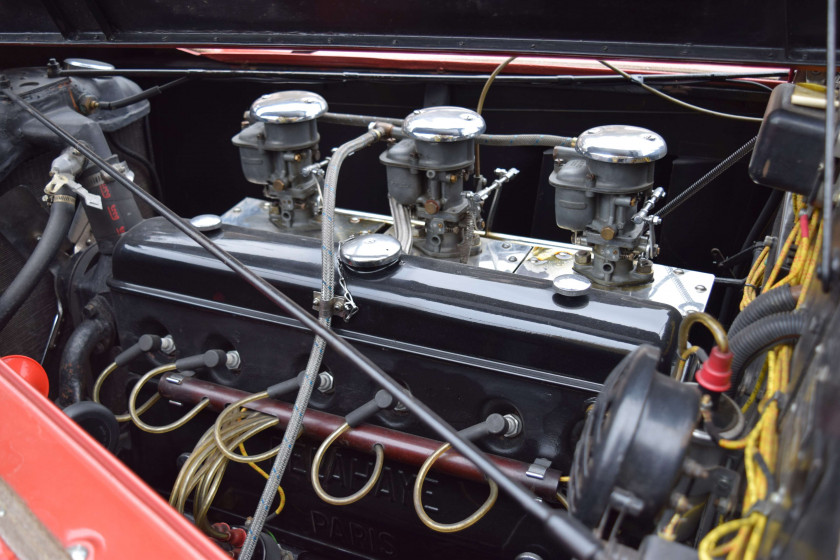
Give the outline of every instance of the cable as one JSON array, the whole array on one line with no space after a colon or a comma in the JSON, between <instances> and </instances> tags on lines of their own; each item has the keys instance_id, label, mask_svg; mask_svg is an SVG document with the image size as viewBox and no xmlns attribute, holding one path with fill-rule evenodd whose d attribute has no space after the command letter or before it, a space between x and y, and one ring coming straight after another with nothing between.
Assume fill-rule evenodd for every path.
<instances>
[{"instance_id":1,"label":"cable","mask_svg":"<svg viewBox=\"0 0 840 560\"><path fill-rule=\"evenodd\" d=\"M419 471L414 484L413 497L414 509L423 524L435 531L445 533L451 533L461 531L470 527L483 518L493 506L498 496L498 487L492 479L488 480L490 491L488 498L475 512L468 517L456 523L445 524L434 521L426 514L422 501L422 488L429 471L438 458L451 448L450 443L445 443L426 459Z\"/></svg>"},{"instance_id":2,"label":"cable","mask_svg":"<svg viewBox=\"0 0 840 560\"><path fill-rule=\"evenodd\" d=\"M588 528L576 519L561 511L556 511L533 499L533 494L520 484L508 477L473 444L463 438L438 415L426 405L411 395L395 380L383 371L372 361L327 327L311 317L309 313L263 278L244 265L168 208L120 173L104 160L50 120L30 104L8 89L3 88L0 92L31 115L48 129L79 151L141 200L146 203L175 227L230 269L275 305L286 312L328 343L335 354L347 360L395 397L422 422L443 439L451 442L453 447L504 490L526 511L544 525L548 534L570 554L581 559L603 558L604 544L591 533Z\"/></svg>"},{"instance_id":3,"label":"cable","mask_svg":"<svg viewBox=\"0 0 840 560\"><path fill-rule=\"evenodd\" d=\"M112 110L122 108L160 94L167 89L185 82L191 79L188 75L158 86L154 86L138 93L121 99L109 102L101 101L94 102L94 108L102 110Z\"/></svg>"},{"instance_id":4,"label":"cable","mask_svg":"<svg viewBox=\"0 0 840 560\"><path fill-rule=\"evenodd\" d=\"M762 118L719 112L694 105L678 99L647 85L641 80L632 76L603 60L599 60L598 62L632 82L640 86L651 93L678 105L689 109L714 116L743 121L759 123L763 122Z\"/></svg>"},{"instance_id":5,"label":"cable","mask_svg":"<svg viewBox=\"0 0 840 560\"><path fill-rule=\"evenodd\" d=\"M136 405L136 401L140 391L145 384L151 379L161 374L177 370L177 366L173 363L158 367L151 370L141 377L132 389L128 401L129 412L131 419L136 426L146 432L158 434L170 432L184 425L194 417L210 403L209 399L205 397L189 411L179 419L163 426L152 426L142 421L139 417L139 413Z\"/></svg>"},{"instance_id":6,"label":"cable","mask_svg":"<svg viewBox=\"0 0 840 560\"><path fill-rule=\"evenodd\" d=\"M117 363L113 362L100 374L95 383L92 392L92 400L97 403L101 404L100 395L102 387L107 379L118 367ZM138 416L144 413L152 407L161 397L159 393L156 393L151 397L142 405L137 410ZM117 422L125 422L132 419L129 412L123 414L115 415Z\"/></svg>"},{"instance_id":7,"label":"cable","mask_svg":"<svg viewBox=\"0 0 840 560\"><path fill-rule=\"evenodd\" d=\"M286 500L285 492L280 485L277 489L280 501L278 506L274 513L276 515L282 512L284 508ZM269 474L266 472L254 462L249 462L248 465L266 479L269 479ZM248 455L243 442L238 445L240 452L243 456L248 457Z\"/></svg>"},{"instance_id":8,"label":"cable","mask_svg":"<svg viewBox=\"0 0 840 560\"><path fill-rule=\"evenodd\" d=\"M688 315L684 318L680 325L678 333L678 347L680 352L684 351L687 345L689 330L695 323L699 323L703 325L711 332L720 351L726 353L729 349L729 341L726 331L720 323L709 314L702 312L696 312Z\"/></svg>"},{"instance_id":9,"label":"cable","mask_svg":"<svg viewBox=\"0 0 840 560\"><path fill-rule=\"evenodd\" d=\"M320 467L327 450L338 438L350 429L350 425L346 421L322 442L314 457L311 470L311 481L314 489L319 498L332 505L339 506L349 505L358 501L368 494L374 487L378 481L382 471L384 462L384 449L382 445L377 443L373 447L376 457L373 472L363 487L352 495L340 498L328 494L321 485L319 475Z\"/></svg>"},{"instance_id":10,"label":"cable","mask_svg":"<svg viewBox=\"0 0 840 560\"><path fill-rule=\"evenodd\" d=\"M660 209L654 215L663 218L672 212L688 200L713 181L719 176L752 151L757 140L757 136L755 136L708 172Z\"/></svg>"},{"instance_id":11,"label":"cable","mask_svg":"<svg viewBox=\"0 0 840 560\"><path fill-rule=\"evenodd\" d=\"M279 452L281 445L276 446L268 451L255 455L250 456L238 455L230 451L223 441L221 429L222 424L227 420L231 411L236 411L240 414L242 407L251 402L269 397L268 392L264 391L263 392L252 394L226 407L219 415L213 427L213 436L216 444L220 452L227 458L236 462L245 463L250 463L262 461L270 458L274 456Z\"/></svg>"}]
</instances>

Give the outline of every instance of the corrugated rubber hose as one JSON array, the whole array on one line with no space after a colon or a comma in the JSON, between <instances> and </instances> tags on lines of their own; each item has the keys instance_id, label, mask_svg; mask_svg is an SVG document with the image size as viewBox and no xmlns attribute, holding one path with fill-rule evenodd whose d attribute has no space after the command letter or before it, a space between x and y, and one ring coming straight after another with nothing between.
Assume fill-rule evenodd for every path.
<instances>
[{"instance_id":1,"label":"corrugated rubber hose","mask_svg":"<svg viewBox=\"0 0 840 560\"><path fill-rule=\"evenodd\" d=\"M793 289L787 284L768 291L760 295L741 311L732 323L728 332L729 336L733 337L744 328L769 315L785 312L792 312L796 307L800 288Z\"/></svg>"},{"instance_id":2,"label":"corrugated rubber hose","mask_svg":"<svg viewBox=\"0 0 840 560\"><path fill-rule=\"evenodd\" d=\"M731 369L733 376L733 388L737 388L741 381L745 368L758 354L772 346L787 341L795 341L800 337L806 326L806 318L804 314L796 312L783 312L770 315L760 319L746 326L734 336L730 337L729 341L730 349L733 354Z\"/></svg>"}]
</instances>

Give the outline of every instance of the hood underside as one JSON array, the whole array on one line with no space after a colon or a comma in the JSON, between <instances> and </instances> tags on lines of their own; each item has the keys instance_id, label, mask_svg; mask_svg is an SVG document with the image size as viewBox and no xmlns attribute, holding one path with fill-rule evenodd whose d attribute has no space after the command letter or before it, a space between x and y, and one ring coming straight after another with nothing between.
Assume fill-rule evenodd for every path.
<instances>
[{"instance_id":1,"label":"hood underside","mask_svg":"<svg viewBox=\"0 0 840 560\"><path fill-rule=\"evenodd\" d=\"M430 2L426 0L347 0L340 2L325 0L237 0L234 4L217 0L40 0L14 0L0 3L0 43L17 44L107 46L265 46L293 48L327 48L568 55L785 65L822 65L825 60L825 2L814 0L751 0L723 3L712 0L691 2L603 0L576 2L501 0L461 0L457 2Z\"/></svg>"}]
</instances>

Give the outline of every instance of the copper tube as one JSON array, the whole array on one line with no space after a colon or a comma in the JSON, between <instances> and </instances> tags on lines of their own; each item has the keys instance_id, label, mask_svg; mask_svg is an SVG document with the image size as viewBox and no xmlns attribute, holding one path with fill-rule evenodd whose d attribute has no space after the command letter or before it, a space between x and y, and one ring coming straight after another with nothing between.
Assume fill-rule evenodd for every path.
<instances>
[{"instance_id":1,"label":"copper tube","mask_svg":"<svg viewBox=\"0 0 840 560\"><path fill-rule=\"evenodd\" d=\"M336 443L362 452L372 452L374 444L382 444L388 459L418 467L444 443L386 428L365 424L344 434ZM159 392L164 398L183 403L195 403L204 398L209 398L208 409L219 412L226 406L247 396L246 392L193 378L167 375L160 380L158 387ZM541 479L526 475L529 467L527 463L494 455L487 456L508 476L538 495L553 500L558 490L561 472L549 468ZM322 441L345 422L343 417L315 410L308 409L303 419L303 435ZM468 480L483 481L485 477L472 463L455 451L448 451L436 462L434 470ZM290 404L270 399L264 399L249 404L247 408L277 417L282 428L288 423L292 408Z\"/></svg>"}]
</instances>

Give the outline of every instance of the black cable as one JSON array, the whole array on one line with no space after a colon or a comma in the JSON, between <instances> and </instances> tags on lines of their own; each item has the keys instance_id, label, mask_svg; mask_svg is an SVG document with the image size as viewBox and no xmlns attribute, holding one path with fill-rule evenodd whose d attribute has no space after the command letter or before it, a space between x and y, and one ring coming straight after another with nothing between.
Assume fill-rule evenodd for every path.
<instances>
[{"instance_id":1,"label":"black cable","mask_svg":"<svg viewBox=\"0 0 840 560\"><path fill-rule=\"evenodd\" d=\"M121 108L147 99L160 94L167 89L190 80L190 76L185 76L159 86L154 86L128 97L114 101L108 102L101 101L97 102L96 107L101 110L112 110Z\"/></svg>"},{"instance_id":2,"label":"black cable","mask_svg":"<svg viewBox=\"0 0 840 560\"><path fill-rule=\"evenodd\" d=\"M35 288L58 252L69 231L75 212L75 197L70 197L66 200L57 200L53 203L47 223L44 229L40 240L32 253L11 283L0 296L0 332L4 329ZM63 187L60 192L67 191Z\"/></svg>"},{"instance_id":3,"label":"black cable","mask_svg":"<svg viewBox=\"0 0 840 560\"><path fill-rule=\"evenodd\" d=\"M539 520L552 538L572 555L580 559L604 559L604 544L582 523L562 510L553 510L543 503L536 501L532 493L519 483L509 478L472 443L466 440L425 404L415 398L371 360L330 329L324 326L290 298L210 240L189 223L124 176L94 152L78 141L10 89L2 89L2 93L67 143L79 150L82 154L169 221L189 238L207 251L272 302L329 344L330 348L362 371L399 400L424 423L503 489L526 511Z\"/></svg>"},{"instance_id":4,"label":"black cable","mask_svg":"<svg viewBox=\"0 0 840 560\"><path fill-rule=\"evenodd\" d=\"M685 202L710 183L725 171L752 151L757 140L757 135L732 154L722 161L658 211L653 215L663 218Z\"/></svg>"},{"instance_id":5,"label":"black cable","mask_svg":"<svg viewBox=\"0 0 840 560\"><path fill-rule=\"evenodd\" d=\"M773 188L771 193L764 205L758 217L754 222L752 227L741 247L741 253L753 245L755 240L768 226L770 221L776 212L783 198L783 192ZM732 300L734 299L736 291L727 287L720 309L718 318L721 323L726 324L730 314L730 310L733 306ZM733 276L737 277L744 273L742 265L736 265L733 271Z\"/></svg>"},{"instance_id":6,"label":"black cable","mask_svg":"<svg viewBox=\"0 0 840 560\"><path fill-rule=\"evenodd\" d=\"M128 148L116 139L115 135L111 134L108 139L115 149L120 152L125 156L134 160L146 169L147 173L152 184L153 194L158 199L162 199L162 189L159 177L152 163L142 155Z\"/></svg>"}]
</instances>

